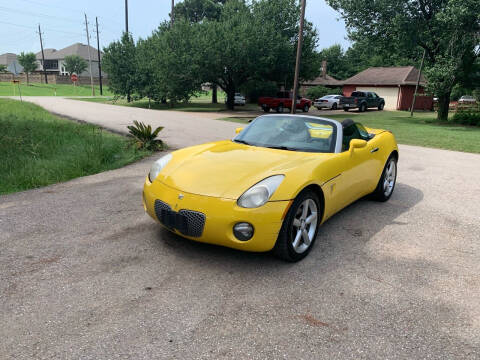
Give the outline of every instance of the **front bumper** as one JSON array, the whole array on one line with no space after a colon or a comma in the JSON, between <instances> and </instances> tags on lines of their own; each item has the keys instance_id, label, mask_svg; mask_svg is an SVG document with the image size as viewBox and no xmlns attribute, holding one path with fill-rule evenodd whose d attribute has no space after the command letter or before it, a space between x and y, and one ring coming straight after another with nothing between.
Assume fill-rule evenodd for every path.
<instances>
[{"instance_id":1,"label":"front bumper","mask_svg":"<svg viewBox=\"0 0 480 360\"><path fill-rule=\"evenodd\" d=\"M241 208L237 205L236 200L211 197L186 193L165 185L158 181L151 183L147 177L145 182L143 194L143 204L146 212L155 220L162 224L159 220L155 211L155 201L159 200L169 205L171 209L177 212L184 210L196 211L205 215L205 223L202 234L198 237L186 236L177 230L167 229L183 237L196 241L224 246L245 251L262 252L271 250L275 244L282 224L285 211L289 205L289 201L283 201L267 202L264 206L254 209ZM254 226L254 236L249 241L240 241L233 235L233 226L239 222L248 222ZM181 200L179 195L184 195Z\"/></svg>"},{"instance_id":2,"label":"front bumper","mask_svg":"<svg viewBox=\"0 0 480 360\"><path fill-rule=\"evenodd\" d=\"M331 108L332 106L332 104L326 103L314 103L314 107L319 108Z\"/></svg>"}]
</instances>

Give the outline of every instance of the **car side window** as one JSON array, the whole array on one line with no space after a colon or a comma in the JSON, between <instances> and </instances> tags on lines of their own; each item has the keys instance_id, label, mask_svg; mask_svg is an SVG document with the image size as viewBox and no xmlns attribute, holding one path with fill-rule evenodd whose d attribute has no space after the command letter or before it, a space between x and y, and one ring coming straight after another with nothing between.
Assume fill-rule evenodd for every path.
<instances>
[{"instance_id":1,"label":"car side window","mask_svg":"<svg viewBox=\"0 0 480 360\"><path fill-rule=\"evenodd\" d=\"M355 125L357 128L362 139L367 141L371 139L371 137L370 135L364 126L360 123L355 123Z\"/></svg>"},{"instance_id":2,"label":"car side window","mask_svg":"<svg viewBox=\"0 0 480 360\"><path fill-rule=\"evenodd\" d=\"M345 128L343 128L342 151L348 151L350 147L350 141L354 139L366 140L366 141L370 140L370 136L368 132L361 123L354 123L353 124Z\"/></svg>"},{"instance_id":3,"label":"car side window","mask_svg":"<svg viewBox=\"0 0 480 360\"><path fill-rule=\"evenodd\" d=\"M369 92L367 97L369 98L373 98L374 96L372 95L374 94Z\"/></svg>"}]
</instances>

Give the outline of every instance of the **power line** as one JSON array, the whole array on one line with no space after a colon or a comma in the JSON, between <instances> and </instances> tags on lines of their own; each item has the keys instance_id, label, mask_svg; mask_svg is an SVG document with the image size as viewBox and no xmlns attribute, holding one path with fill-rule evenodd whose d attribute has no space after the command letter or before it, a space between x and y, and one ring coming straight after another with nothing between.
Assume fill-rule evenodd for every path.
<instances>
[{"instance_id":1,"label":"power line","mask_svg":"<svg viewBox=\"0 0 480 360\"><path fill-rule=\"evenodd\" d=\"M125 0L125 29L126 29L125 31L128 35L129 30L128 29L128 0Z\"/></svg>"},{"instance_id":2,"label":"power line","mask_svg":"<svg viewBox=\"0 0 480 360\"><path fill-rule=\"evenodd\" d=\"M92 65L91 56L90 45L90 41L88 27L87 15L85 13L85 24L86 30L88 55L89 60L90 76L91 86L92 92L92 96L95 96L95 92L93 82Z\"/></svg>"},{"instance_id":3,"label":"power line","mask_svg":"<svg viewBox=\"0 0 480 360\"><path fill-rule=\"evenodd\" d=\"M41 13L37 13L21 10L8 8L3 6L0 6L0 11L16 13L21 14L28 15L36 17L40 17L59 20L62 21L70 22L74 23L78 23L78 20L75 20L71 18L57 17L58 16L49 15Z\"/></svg>"},{"instance_id":4,"label":"power line","mask_svg":"<svg viewBox=\"0 0 480 360\"><path fill-rule=\"evenodd\" d=\"M102 78L101 65L100 45L99 38L98 21L98 17L96 17L96 28L97 46L97 53L98 61L99 79L100 91L100 95L103 96Z\"/></svg>"},{"instance_id":5,"label":"power line","mask_svg":"<svg viewBox=\"0 0 480 360\"><path fill-rule=\"evenodd\" d=\"M82 36L82 34L73 32L60 30L56 29L48 28L44 28L44 30L47 30L51 32L63 33L69 35L75 35ZM0 21L0 23L8 25L20 27L32 30L36 30L36 28L35 27L27 26L19 24L12 23L3 21Z\"/></svg>"},{"instance_id":6,"label":"power line","mask_svg":"<svg viewBox=\"0 0 480 360\"><path fill-rule=\"evenodd\" d=\"M86 11L83 9L84 10L81 9L69 7L65 7L51 4L47 4L35 1L29 0L19 0L21 1L41 6L52 9L62 9L62 10L79 12L80 13ZM102 16L101 18L105 21L109 21L116 24L122 26L121 22L118 21L111 17Z\"/></svg>"},{"instance_id":7,"label":"power line","mask_svg":"<svg viewBox=\"0 0 480 360\"><path fill-rule=\"evenodd\" d=\"M38 33L40 38L40 42L42 57L42 65L44 72L45 79L45 83L48 84L47 74L45 65L45 61L43 45L42 38L42 34L40 26L40 23L38 26Z\"/></svg>"}]
</instances>

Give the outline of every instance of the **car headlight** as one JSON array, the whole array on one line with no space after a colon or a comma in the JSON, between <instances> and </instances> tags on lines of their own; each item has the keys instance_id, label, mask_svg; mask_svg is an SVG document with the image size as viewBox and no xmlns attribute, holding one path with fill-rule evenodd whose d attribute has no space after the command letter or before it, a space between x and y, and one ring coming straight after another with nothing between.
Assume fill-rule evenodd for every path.
<instances>
[{"instance_id":1,"label":"car headlight","mask_svg":"<svg viewBox=\"0 0 480 360\"><path fill-rule=\"evenodd\" d=\"M153 182L161 171L168 163L172 158L172 154L168 154L159 159L153 164L149 173L149 178L150 182Z\"/></svg>"},{"instance_id":2,"label":"car headlight","mask_svg":"<svg viewBox=\"0 0 480 360\"><path fill-rule=\"evenodd\" d=\"M254 185L241 195L237 202L240 207L247 208L256 208L264 205L271 197L283 180L285 176L283 175L275 175L265 179Z\"/></svg>"}]
</instances>

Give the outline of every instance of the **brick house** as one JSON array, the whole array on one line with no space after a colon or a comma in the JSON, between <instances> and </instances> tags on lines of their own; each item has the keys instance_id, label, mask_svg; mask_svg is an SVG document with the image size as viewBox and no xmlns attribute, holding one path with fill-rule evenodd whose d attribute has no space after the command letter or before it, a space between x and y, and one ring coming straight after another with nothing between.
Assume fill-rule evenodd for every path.
<instances>
[{"instance_id":1,"label":"brick house","mask_svg":"<svg viewBox=\"0 0 480 360\"><path fill-rule=\"evenodd\" d=\"M343 81L343 90L344 96L350 96L353 91L371 91L376 93L385 99L385 109L394 110L409 110L411 106L417 81L419 70L412 66L406 66L404 67L371 67ZM420 110L433 110L433 97L425 94L425 89L426 81L422 74L420 81L417 98L415 104L415 109Z\"/></svg>"}]
</instances>

